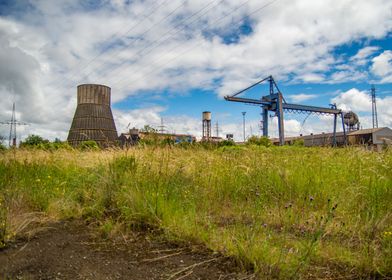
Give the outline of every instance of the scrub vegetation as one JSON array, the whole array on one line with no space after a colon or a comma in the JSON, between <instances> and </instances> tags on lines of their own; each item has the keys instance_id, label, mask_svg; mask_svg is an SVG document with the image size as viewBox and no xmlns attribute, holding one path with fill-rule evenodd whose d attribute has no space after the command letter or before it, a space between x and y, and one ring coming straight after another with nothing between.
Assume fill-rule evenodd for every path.
<instances>
[{"instance_id":1,"label":"scrub vegetation","mask_svg":"<svg viewBox=\"0 0 392 280\"><path fill-rule=\"evenodd\" d=\"M263 145L227 146L218 147L191 145L158 147L146 145L125 150L88 150L59 149L53 150L25 149L10 150L0 154L0 246L5 246L31 221L32 213L53 219L82 219L96 222L105 237L110 238L116 232L148 227L158 228L169 241L200 243L213 250L234 258L243 269L252 270L261 278L295 279L302 278L392 278L392 150L376 153L354 148L305 148L300 146L282 147L267 147Z\"/></svg>"}]
</instances>

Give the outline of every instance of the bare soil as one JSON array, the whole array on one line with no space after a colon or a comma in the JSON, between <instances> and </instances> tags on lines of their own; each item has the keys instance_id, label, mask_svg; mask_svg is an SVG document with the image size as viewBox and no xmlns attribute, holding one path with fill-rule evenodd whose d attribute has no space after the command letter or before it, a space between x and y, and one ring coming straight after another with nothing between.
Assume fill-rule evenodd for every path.
<instances>
[{"instance_id":1,"label":"bare soil","mask_svg":"<svg viewBox=\"0 0 392 280\"><path fill-rule=\"evenodd\" d=\"M80 221L70 221L50 224L31 238L20 239L0 251L0 279L143 279L252 279L253 275L242 273L232 260L197 246L180 245L167 242L158 236L145 232L135 232L125 237L110 239L110 241L97 237L96 232Z\"/></svg>"}]
</instances>

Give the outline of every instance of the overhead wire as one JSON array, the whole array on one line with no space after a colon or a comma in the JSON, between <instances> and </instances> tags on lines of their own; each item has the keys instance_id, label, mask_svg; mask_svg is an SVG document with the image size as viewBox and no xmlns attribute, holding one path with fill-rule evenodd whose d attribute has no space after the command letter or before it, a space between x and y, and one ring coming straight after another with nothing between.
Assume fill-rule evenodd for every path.
<instances>
[{"instance_id":1,"label":"overhead wire","mask_svg":"<svg viewBox=\"0 0 392 280\"><path fill-rule=\"evenodd\" d=\"M171 0L165 0L151 9L146 13L145 14L142 19L137 22L124 32L120 34L120 31L118 31L113 35L110 36L105 40L101 43L108 43L114 38L119 38L124 37L127 35L147 19L149 18L165 4ZM110 44L106 44L108 45L102 49L93 57L86 62L79 61L79 63L73 68L77 68L84 64L86 64L80 69L78 69L79 72L84 70L100 56L108 50L111 48ZM76 77L76 74L74 74L70 77L65 77L67 80L72 81L72 79ZM139 13L136 17L142 16L143 13Z\"/></svg>"},{"instance_id":2,"label":"overhead wire","mask_svg":"<svg viewBox=\"0 0 392 280\"><path fill-rule=\"evenodd\" d=\"M187 49L173 58L163 64L158 66L153 68L155 69L145 74L148 75L157 71L161 69L169 63L178 58L204 43L205 43L205 41L201 41L201 42ZM243 3L231 10L231 12L223 16L217 20L211 24L215 24L221 21L228 16L232 14L237 10L248 3L251 0L248 0L243 2ZM279 0L274 0L267 3L259 8L248 14L248 16L251 16L257 13L266 8L274 3ZM143 76L129 82L129 84L133 84L134 83L142 78L146 78L144 77ZM141 69L145 69L147 67L145 66L138 71L139 73ZM150 64L146 66L149 68L151 64ZM240 25L237 29L238 29L242 28L241 27ZM114 84L118 86L118 83ZM125 79L121 81L119 82L121 82L125 80ZM161 60L163 59L158 59Z\"/></svg>"},{"instance_id":3,"label":"overhead wire","mask_svg":"<svg viewBox=\"0 0 392 280\"><path fill-rule=\"evenodd\" d=\"M199 19L204 15L211 10L216 7L225 0L221 0L215 5L209 9L205 11L192 21L187 23L187 21L200 13L207 8L217 0L213 0L194 13L189 17L181 21L162 35L157 39L150 43L148 47L143 48L131 57L136 57L144 56L152 52L152 51L168 41L168 40L172 38L180 32L184 30L188 26ZM114 67L114 71L105 71L105 73L109 73L113 74L121 70L120 66L124 65L128 61L124 59L124 61ZM131 63L124 66L127 67L134 65L139 60L135 60ZM161 38L169 34L169 36L162 41ZM180 29L176 29L180 26L184 26ZM95 71L91 71L87 76L92 73ZM176 31L172 35L172 31Z\"/></svg>"},{"instance_id":4,"label":"overhead wire","mask_svg":"<svg viewBox=\"0 0 392 280\"><path fill-rule=\"evenodd\" d=\"M183 1L182 1L180 5L176 6L177 7L160 20L152 25L152 26L145 31L143 32L141 36L145 35L149 32L155 27L159 24L165 21L171 16L179 9L183 6L184 6L187 1L185 0ZM109 59L113 59L117 57L124 48L129 46L136 40L132 40L123 46L123 48L116 51L109 56ZM86 78L87 78L93 73L97 70L94 69L84 75L85 77Z\"/></svg>"}]
</instances>

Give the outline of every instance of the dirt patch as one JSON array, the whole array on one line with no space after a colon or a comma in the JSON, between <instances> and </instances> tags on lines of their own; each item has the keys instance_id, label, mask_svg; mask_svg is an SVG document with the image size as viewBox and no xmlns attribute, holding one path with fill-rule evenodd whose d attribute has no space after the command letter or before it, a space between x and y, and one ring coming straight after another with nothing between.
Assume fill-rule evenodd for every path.
<instances>
[{"instance_id":1,"label":"dirt patch","mask_svg":"<svg viewBox=\"0 0 392 280\"><path fill-rule=\"evenodd\" d=\"M159 238L155 238L144 232L133 233L131 238L125 238L121 241L106 241L96 237L91 229L83 223L74 221L51 224L30 239L20 240L0 251L0 279L7 279L147 279L253 279L252 275L242 274L231 260L203 249L186 246L180 246L163 241Z\"/></svg>"}]
</instances>

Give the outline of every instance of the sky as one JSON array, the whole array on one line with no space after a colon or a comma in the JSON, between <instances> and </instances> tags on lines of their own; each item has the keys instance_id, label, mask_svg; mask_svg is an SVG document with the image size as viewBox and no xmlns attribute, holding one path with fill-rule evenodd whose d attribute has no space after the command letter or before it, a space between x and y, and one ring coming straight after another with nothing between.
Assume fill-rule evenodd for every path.
<instances>
[{"instance_id":1,"label":"sky","mask_svg":"<svg viewBox=\"0 0 392 280\"><path fill-rule=\"evenodd\" d=\"M362 128L372 127L370 88L373 83L376 89L379 126L392 126L392 1L388 0L198 0L0 0L0 121L10 120L14 101L17 119L29 125L17 127L19 140L30 134L37 134L52 140L56 138L66 140L76 106L76 89L78 84L91 83L104 84L112 88L112 109L118 133L126 132L128 127L142 128L145 124L158 128L162 121L167 132L186 133L201 137L201 115L203 111L212 111L213 135L233 134L236 140L242 140L242 112L246 112L246 136L260 135L260 107L225 101L223 97L234 93L269 75L273 76L287 102L328 107L332 102L345 111L355 111L359 116ZM333 123L330 116L285 113L285 134L290 136L310 133L331 132ZM250 92L243 93L242 97L259 98L268 94L268 86L260 85ZM277 136L277 119L272 112L269 118L271 138ZM8 138L9 126L1 125L0 134Z\"/></svg>"}]
</instances>

